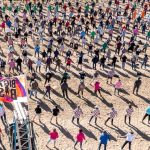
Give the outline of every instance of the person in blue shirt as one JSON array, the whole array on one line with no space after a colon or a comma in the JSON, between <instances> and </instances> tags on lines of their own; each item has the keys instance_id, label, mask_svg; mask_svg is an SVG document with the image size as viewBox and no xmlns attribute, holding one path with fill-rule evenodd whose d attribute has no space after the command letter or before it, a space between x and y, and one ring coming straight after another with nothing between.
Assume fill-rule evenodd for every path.
<instances>
[{"instance_id":1,"label":"person in blue shirt","mask_svg":"<svg viewBox=\"0 0 150 150\"><path fill-rule=\"evenodd\" d=\"M81 31L80 36L79 42L81 38L82 40L84 38L86 34L85 31Z\"/></svg>"},{"instance_id":2,"label":"person in blue shirt","mask_svg":"<svg viewBox=\"0 0 150 150\"><path fill-rule=\"evenodd\" d=\"M36 45L34 49L35 51L35 58L37 53L39 58L40 49L39 45Z\"/></svg>"},{"instance_id":3,"label":"person in blue shirt","mask_svg":"<svg viewBox=\"0 0 150 150\"><path fill-rule=\"evenodd\" d=\"M54 52L54 56L53 60L57 59L59 55L59 52L57 48Z\"/></svg>"},{"instance_id":4,"label":"person in blue shirt","mask_svg":"<svg viewBox=\"0 0 150 150\"><path fill-rule=\"evenodd\" d=\"M150 124L150 107L149 105L146 109L146 110L145 114L142 120L142 123L148 116L148 124Z\"/></svg>"},{"instance_id":5,"label":"person in blue shirt","mask_svg":"<svg viewBox=\"0 0 150 150\"><path fill-rule=\"evenodd\" d=\"M100 141L99 145L98 150L100 150L102 145L104 145L104 150L106 150L107 144L109 140L110 142L110 137L108 133L105 131L104 130L100 136L99 141Z\"/></svg>"},{"instance_id":6,"label":"person in blue shirt","mask_svg":"<svg viewBox=\"0 0 150 150\"><path fill-rule=\"evenodd\" d=\"M7 19L6 24L10 29L12 25L12 23L9 19L8 21Z\"/></svg>"}]
</instances>

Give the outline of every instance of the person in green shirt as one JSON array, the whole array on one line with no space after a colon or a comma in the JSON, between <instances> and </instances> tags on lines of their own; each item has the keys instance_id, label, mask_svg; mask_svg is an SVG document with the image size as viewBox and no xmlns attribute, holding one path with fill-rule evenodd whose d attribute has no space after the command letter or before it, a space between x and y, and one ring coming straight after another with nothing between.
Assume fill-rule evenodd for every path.
<instances>
[{"instance_id":1,"label":"person in green shirt","mask_svg":"<svg viewBox=\"0 0 150 150\"><path fill-rule=\"evenodd\" d=\"M25 6L25 9L29 12L30 7L29 6L27 3Z\"/></svg>"},{"instance_id":2,"label":"person in green shirt","mask_svg":"<svg viewBox=\"0 0 150 150\"><path fill-rule=\"evenodd\" d=\"M53 8L52 7L50 4L48 7L48 11L50 11L51 12Z\"/></svg>"},{"instance_id":3,"label":"person in green shirt","mask_svg":"<svg viewBox=\"0 0 150 150\"><path fill-rule=\"evenodd\" d=\"M64 81L64 80L67 81L67 79L71 78L70 77L68 73L67 74L66 69L64 73L63 74L63 78L62 76L61 83L65 82Z\"/></svg>"},{"instance_id":4,"label":"person in green shirt","mask_svg":"<svg viewBox=\"0 0 150 150\"><path fill-rule=\"evenodd\" d=\"M91 39L93 39L94 40L96 33L97 32L93 31L91 33Z\"/></svg>"},{"instance_id":5,"label":"person in green shirt","mask_svg":"<svg viewBox=\"0 0 150 150\"><path fill-rule=\"evenodd\" d=\"M37 9L37 7L35 3L33 6L33 10L36 15Z\"/></svg>"},{"instance_id":6,"label":"person in green shirt","mask_svg":"<svg viewBox=\"0 0 150 150\"><path fill-rule=\"evenodd\" d=\"M9 10L9 15L11 11L12 13L12 6L10 4L7 8L8 12Z\"/></svg>"},{"instance_id":7,"label":"person in green shirt","mask_svg":"<svg viewBox=\"0 0 150 150\"><path fill-rule=\"evenodd\" d=\"M147 33L146 40L148 40L149 42L150 34L150 29Z\"/></svg>"},{"instance_id":8,"label":"person in green shirt","mask_svg":"<svg viewBox=\"0 0 150 150\"><path fill-rule=\"evenodd\" d=\"M85 6L85 13L88 13L89 11L89 5L87 3Z\"/></svg>"},{"instance_id":9,"label":"person in green shirt","mask_svg":"<svg viewBox=\"0 0 150 150\"><path fill-rule=\"evenodd\" d=\"M108 47L108 43L106 42L104 42L102 46L102 51L104 51L104 54L105 52Z\"/></svg>"},{"instance_id":10,"label":"person in green shirt","mask_svg":"<svg viewBox=\"0 0 150 150\"><path fill-rule=\"evenodd\" d=\"M59 5L56 5L55 8L55 12L58 12L59 10Z\"/></svg>"},{"instance_id":11,"label":"person in green shirt","mask_svg":"<svg viewBox=\"0 0 150 150\"><path fill-rule=\"evenodd\" d=\"M2 11L5 15L6 8L4 5L2 8Z\"/></svg>"}]
</instances>

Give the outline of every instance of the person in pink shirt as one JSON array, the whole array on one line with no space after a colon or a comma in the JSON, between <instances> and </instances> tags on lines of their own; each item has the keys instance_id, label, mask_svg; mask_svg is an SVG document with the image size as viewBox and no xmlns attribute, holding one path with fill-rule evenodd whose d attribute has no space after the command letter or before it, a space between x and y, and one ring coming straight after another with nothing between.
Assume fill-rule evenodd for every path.
<instances>
[{"instance_id":1,"label":"person in pink shirt","mask_svg":"<svg viewBox=\"0 0 150 150\"><path fill-rule=\"evenodd\" d=\"M50 138L46 145L47 146L52 139L54 142L54 147L56 147L55 144L56 144L56 140L59 136L57 130L56 132L56 128L55 130L54 128L52 132L51 130L49 134Z\"/></svg>"},{"instance_id":2,"label":"person in pink shirt","mask_svg":"<svg viewBox=\"0 0 150 150\"><path fill-rule=\"evenodd\" d=\"M115 83L114 88L115 88L114 93L115 95L117 90L118 92L118 96L120 91L120 90L122 87L122 83L120 79Z\"/></svg>"},{"instance_id":3,"label":"person in pink shirt","mask_svg":"<svg viewBox=\"0 0 150 150\"><path fill-rule=\"evenodd\" d=\"M98 94L102 97L100 89L101 89L101 85L99 81L96 81L94 85L94 91L96 95L98 91L100 93Z\"/></svg>"},{"instance_id":4,"label":"person in pink shirt","mask_svg":"<svg viewBox=\"0 0 150 150\"><path fill-rule=\"evenodd\" d=\"M8 54L8 62L12 60L13 58L13 52L11 50Z\"/></svg>"},{"instance_id":5,"label":"person in pink shirt","mask_svg":"<svg viewBox=\"0 0 150 150\"><path fill-rule=\"evenodd\" d=\"M15 61L12 59L8 62L9 67L9 71L10 73L12 69L13 73L14 73L15 65Z\"/></svg>"},{"instance_id":6,"label":"person in pink shirt","mask_svg":"<svg viewBox=\"0 0 150 150\"><path fill-rule=\"evenodd\" d=\"M82 146L84 139L85 141L85 136L82 130L80 128L79 132L76 137L76 141L74 147L75 150L75 146L79 143L80 143L80 149L82 150Z\"/></svg>"},{"instance_id":7,"label":"person in pink shirt","mask_svg":"<svg viewBox=\"0 0 150 150\"><path fill-rule=\"evenodd\" d=\"M138 33L138 28L136 26L134 30L133 28L133 34L135 38L137 37Z\"/></svg>"}]
</instances>

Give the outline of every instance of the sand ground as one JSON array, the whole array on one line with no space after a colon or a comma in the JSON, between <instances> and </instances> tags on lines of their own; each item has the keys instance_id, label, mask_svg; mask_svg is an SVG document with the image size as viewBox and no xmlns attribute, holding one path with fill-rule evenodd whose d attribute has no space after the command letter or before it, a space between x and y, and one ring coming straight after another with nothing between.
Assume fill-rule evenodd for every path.
<instances>
[{"instance_id":1,"label":"sand ground","mask_svg":"<svg viewBox=\"0 0 150 150\"><path fill-rule=\"evenodd\" d=\"M113 86L106 83L106 78L108 67L103 71L99 69L99 66L97 67L100 72L99 80L102 84L102 94L103 98L99 98L93 95L93 89L90 84L94 70L92 69L91 58L85 54L85 58L88 59L88 62L84 62L83 69L87 74L85 81L86 89L84 93L84 100L76 96L79 81L78 77L80 69L77 68L77 60L75 52L72 57L74 62L69 73L71 78L68 82L70 88L69 91L69 99L63 99L60 87L60 79L64 70L62 68L60 72L55 72L55 75L52 79L51 83L53 90L51 94L51 100L43 99L42 93L38 93L38 99L33 98L28 100L29 112L30 117L32 121L34 114L34 109L36 106L36 101L39 101L43 110L41 118L42 123L35 119L34 127L37 143L37 147L41 150L54 150L53 143L50 143L48 147L45 146L49 138L48 134L53 128L57 129L60 137L57 142L57 149L62 150L73 150L73 146L75 141L75 137L80 126L81 130L82 128L86 136L87 142L83 146L83 150L97 150L98 144L99 135L103 129L107 130L111 136L111 140L108 146L108 150L119 150L124 141L120 136L125 134L125 131L129 131L130 128L136 133L136 138L133 143L132 148L134 150L148 150L150 146L150 125L147 124L146 120L144 125L141 121L144 114L145 109L150 103L149 96L150 98L150 92L149 88L150 80L149 76L150 70L148 64L147 70L141 70L140 68L136 69L142 73L142 83L140 91L138 96L132 95L133 83L137 77L136 72L131 69L129 60L126 67L126 71L122 71L120 60L117 64L116 71L122 81L124 91L118 96L114 96L114 90ZM82 109L84 114L81 118L81 124L79 127L75 125L71 122L73 111L76 105L80 105ZM125 125L124 120L125 109L130 101L134 107L134 111L131 123L133 126ZM115 126L111 126L109 122L107 127L104 123L106 119L112 103L118 112L118 115L114 122ZM93 122L91 126L88 123L90 116L91 111L95 105L99 106L101 114L98 120L98 124L99 125L95 126ZM59 105L61 111L58 120L58 124L56 124L54 119L50 124L51 110L56 104ZM7 114L8 122L12 121L12 104L5 104ZM4 52L5 56L0 56L6 59L7 53L7 43L0 36L0 44ZM44 85L43 73L45 73L45 67L43 64L42 74L38 74L39 80L38 80L41 90L43 89ZM2 137L3 146L0 148L3 149L9 150L9 147L7 135L4 132L4 137ZM29 50L30 57L36 60L37 59L32 56L34 52L32 40L29 37ZM114 53L115 45L115 39L114 36L109 46L109 47ZM19 56L21 53L20 49L15 41L15 49ZM125 39L128 43L131 32L128 32ZM141 39L144 43L144 37L140 32L138 39ZM28 71L25 65L23 66L24 72L28 75ZM86 49L80 46L79 50L83 50L86 54L87 53ZM65 45L69 43L69 37L66 37ZM45 41L41 49L45 49L47 41ZM105 34L103 41L108 37L107 30ZM132 54L127 54L128 59L130 60ZM4 131L4 127L0 121L0 126ZM144 55L144 53L141 53L139 61ZM64 67L64 57L61 56L62 61ZM115 30L115 37L117 36L117 30ZM52 64L52 68L54 68L56 64ZM118 79L114 78L113 83ZM149 49L148 51L148 57L150 54ZM68 49L66 45L64 49ZM46 40L48 40L46 33ZM103 43L100 41L100 45ZM79 149L78 145L76 149Z\"/></svg>"}]
</instances>

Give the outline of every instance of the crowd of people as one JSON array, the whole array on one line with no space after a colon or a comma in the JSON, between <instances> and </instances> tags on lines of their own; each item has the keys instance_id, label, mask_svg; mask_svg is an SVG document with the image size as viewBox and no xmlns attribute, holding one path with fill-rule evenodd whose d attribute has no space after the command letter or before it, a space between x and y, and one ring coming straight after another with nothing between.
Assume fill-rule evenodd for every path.
<instances>
[{"instance_id":1,"label":"crowd of people","mask_svg":"<svg viewBox=\"0 0 150 150\"><path fill-rule=\"evenodd\" d=\"M102 82L99 78L102 71L106 71L106 80L107 86L113 85L114 91L114 95L120 95L123 89L124 85L121 79L121 75L117 73L116 68L121 68L123 73L127 73L127 65L136 74L137 78L133 83L133 94L138 95L142 82L141 70L147 70L149 57L148 53L150 34L150 25L149 0L111 0L105 1L93 0L85 2L83 1L45 0L40 1L36 0L31 1L29 0L17 1L9 0L9 2L6 1L0 2L0 59L0 76L13 76L23 74L27 74L29 83L29 98L35 97L35 99L39 97L40 92L39 91L41 85L45 86L42 90L43 99L47 98L51 100L51 94L53 91L52 82L58 72L62 75L58 86L61 88L63 98L69 98L69 87L68 80L72 80L71 71L73 69L79 70L77 77L80 81L75 94L82 99L84 99L84 92L87 85L85 81L87 77L86 69L84 68L85 64L93 71L91 83L89 83L93 89L94 96L103 97L102 86ZM107 143L111 139L109 133L105 130L100 134L98 150L100 150L102 145L104 145L104 150L106 150ZM84 113L78 104L76 108L73 112L72 123L75 124L75 120L77 120L77 124L80 125L80 116ZM125 111L124 122L130 124L134 110L131 103ZM89 120L89 125L93 119L96 125L100 114L100 108L96 105L92 111ZM109 120L113 126L115 117L117 116L117 110L112 105L108 117L104 123L106 126ZM132 130L125 135L126 140L121 149L125 148L125 144L129 144L129 150L130 150L132 141L136 137ZM86 138L82 129L79 129L74 147L79 143L82 150L82 144ZM56 139L59 138L58 130L54 129L49 132L50 137L47 146L52 139L54 142L54 146L56 146ZM52 115L50 122L55 118L57 124L59 113L60 115L59 105L52 109ZM33 123L36 118L36 116L41 117L42 111L40 104L36 105ZM150 124L150 107L149 105L142 120L143 122L148 116L148 124ZM5 124L6 116L4 109L0 109L0 115L4 124ZM44 81L39 81L37 76L43 74ZM5 42L7 49L4 49L1 41ZM114 49L116 50L112 50L111 42L115 42ZM117 82L114 82L113 78L117 78ZM1 138L1 131L0 129L0 140ZM33 48L31 45L33 42Z\"/></svg>"}]
</instances>

